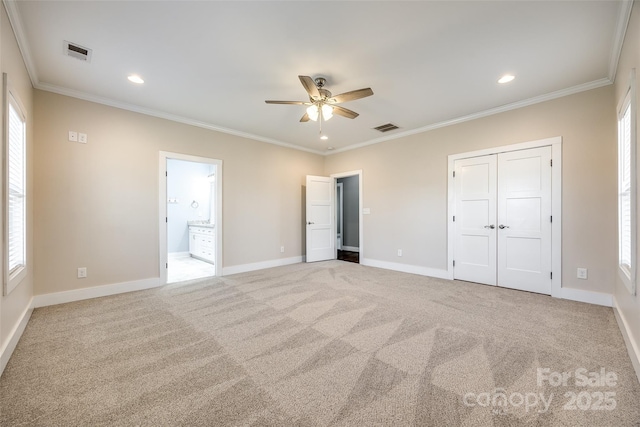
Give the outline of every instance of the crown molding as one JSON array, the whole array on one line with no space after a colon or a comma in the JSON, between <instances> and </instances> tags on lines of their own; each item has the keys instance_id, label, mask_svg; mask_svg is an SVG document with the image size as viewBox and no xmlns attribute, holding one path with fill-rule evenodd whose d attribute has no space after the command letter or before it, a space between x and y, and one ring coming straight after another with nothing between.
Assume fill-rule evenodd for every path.
<instances>
[{"instance_id":1,"label":"crown molding","mask_svg":"<svg viewBox=\"0 0 640 427\"><path fill-rule=\"evenodd\" d=\"M419 128L351 145L330 151L320 151L260 136L222 127L188 118L113 100L49 84L39 84L34 86L38 89L88 101L130 111L197 127L280 146L301 151L327 156L409 136L422 133L513 110L609 85L613 83L610 79L605 78L535 97L452 119L436 123Z\"/></svg>"},{"instance_id":2,"label":"crown molding","mask_svg":"<svg viewBox=\"0 0 640 427\"><path fill-rule=\"evenodd\" d=\"M613 83L610 79L605 78L535 97L512 103L468 115L436 123L419 128L379 138L337 149L323 153L327 156L384 142L434 130L501 113L513 110L555 99L609 85Z\"/></svg>"},{"instance_id":3,"label":"crown molding","mask_svg":"<svg viewBox=\"0 0 640 427\"><path fill-rule=\"evenodd\" d=\"M609 68L609 78L613 83L615 80L619 60L622 50L624 41L634 2L633 0L623 0L621 3L614 39Z\"/></svg>"},{"instance_id":4,"label":"crown molding","mask_svg":"<svg viewBox=\"0 0 640 427\"><path fill-rule=\"evenodd\" d=\"M107 98L101 97L70 89L54 85L40 83L34 86L37 89L96 103L113 107L150 116L168 120L205 129L228 134L240 137L283 147L316 154L323 155L323 152L265 137L218 126L213 124L181 116L122 102Z\"/></svg>"},{"instance_id":5,"label":"crown molding","mask_svg":"<svg viewBox=\"0 0 640 427\"><path fill-rule=\"evenodd\" d=\"M20 14L17 8L17 1L2 0L6 11L14 34L26 68L32 84L35 88L39 81L35 65L34 65L22 22Z\"/></svg>"}]
</instances>

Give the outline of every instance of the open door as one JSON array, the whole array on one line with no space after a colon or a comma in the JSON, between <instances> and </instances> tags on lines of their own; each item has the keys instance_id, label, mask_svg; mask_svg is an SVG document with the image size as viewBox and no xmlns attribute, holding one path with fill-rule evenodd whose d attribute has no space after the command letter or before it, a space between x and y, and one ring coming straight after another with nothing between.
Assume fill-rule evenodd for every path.
<instances>
[{"instance_id":1,"label":"open door","mask_svg":"<svg viewBox=\"0 0 640 427\"><path fill-rule=\"evenodd\" d=\"M334 195L335 179L330 177L308 176L306 178L306 262L313 262L335 259L335 238L336 232L334 223L335 203Z\"/></svg>"}]
</instances>

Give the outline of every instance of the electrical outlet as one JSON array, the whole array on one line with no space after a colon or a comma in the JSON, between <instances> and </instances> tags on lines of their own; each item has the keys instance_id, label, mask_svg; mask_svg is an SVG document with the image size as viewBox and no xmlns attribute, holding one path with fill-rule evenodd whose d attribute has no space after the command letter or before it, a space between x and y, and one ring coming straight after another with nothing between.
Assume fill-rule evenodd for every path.
<instances>
[{"instance_id":1,"label":"electrical outlet","mask_svg":"<svg viewBox=\"0 0 640 427\"><path fill-rule=\"evenodd\" d=\"M77 277L80 278L86 278L87 276L87 269L86 267L82 267L77 269Z\"/></svg>"},{"instance_id":2,"label":"electrical outlet","mask_svg":"<svg viewBox=\"0 0 640 427\"><path fill-rule=\"evenodd\" d=\"M588 272L587 268L577 268L577 278L586 280L588 277Z\"/></svg>"},{"instance_id":3,"label":"electrical outlet","mask_svg":"<svg viewBox=\"0 0 640 427\"><path fill-rule=\"evenodd\" d=\"M397 254L398 257L402 257L402 249L398 249Z\"/></svg>"},{"instance_id":4,"label":"electrical outlet","mask_svg":"<svg viewBox=\"0 0 640 427\"><path fill-rule=\"evenodd\" d=\"M87 134L83 133L79 133L78 136L78 142L86 144L87 142Z\"/></svg>"},{"instance_id":5,"label":"electrical outlet","mask_svg":"<svg viewBox=\"0 0 640 427\"><path fill-rule=\"evenodd\" d=\"M285 247L283 246L280 247L280 252L283 253L285 252Z\"/></svg>"},{"instance_id":6,"label":"electrical outlet","mask_svg":"<svg viewBox=\"0 0 640 427\"><path fill-rule=\"evenodd\" d=\"M74 131L69 131L68 138L69 141L73 142L77 142L78 140L78 133Z\"/></svg>"}]
</instances>

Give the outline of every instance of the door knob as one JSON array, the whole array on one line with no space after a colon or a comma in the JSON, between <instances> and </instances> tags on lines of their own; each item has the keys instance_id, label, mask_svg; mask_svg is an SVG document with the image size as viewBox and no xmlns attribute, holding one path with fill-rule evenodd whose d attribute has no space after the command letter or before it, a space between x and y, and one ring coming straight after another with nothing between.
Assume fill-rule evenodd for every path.
<instances>
[{"instance_id":1,"label":"door knob","mask_svg":"<svg viewBox=\"0 0 640 427\"><path fill-rule=\"evenodd\" d=\"M311 225L315 224L313 223L315 222L309 222L306 224Z\"/></svg>"},{"instance_id":2,"label":"door knob","mask_svg":"<svg viewBox=\"0 0 640 427\"><path fill-rule=\"evenodd\" d=\"M499 229L502 229L509 228L511 227L507 226L501 224L500 226L499 224Z\"/></svg>"},{"instance_id":3,"label":"door knob","mask_svg":"<svg viewBox=\"0 0 640 427\"><path fill-rule=\"evenodd\" d=\"M493 225L485 225L484 228L491 229L495 229L495 225L491 224Z\"/></svg>"}]
</instances>

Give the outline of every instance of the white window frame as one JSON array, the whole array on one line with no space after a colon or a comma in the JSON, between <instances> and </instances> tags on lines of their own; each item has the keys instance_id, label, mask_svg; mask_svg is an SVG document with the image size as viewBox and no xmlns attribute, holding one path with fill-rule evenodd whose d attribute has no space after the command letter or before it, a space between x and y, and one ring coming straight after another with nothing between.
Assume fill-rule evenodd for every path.
<instances>
[{"instance_id":1,"label":"white window frame","mask_svg":"<svg viewBox=\"0 0 640 427\"><path fill-rule=\"evenodd\" d=\"M618 272L621 279L631 294L635 296L636 290L637 260L637 220L636 216L637 208L637 169L636 165L637 153L637 140L636 119L637 115L635 69L632 69L627 91L618 108L618 130L617 134L618 164L617 172L618 176ZM629 225L623 227L625 213L623 207L625 197L629 197L629 213ZM622 247L625 240L629 241L628 256L628 264L623 253L627 251ZM629 170L626 178L625 170ZM628 129L625 124L625 120L628 124Z\"/></svg>"},{"instance_id":2,"label":"white window frame","mask_svg":"<svg viewBox=\"0 0 640 427\"><path fill-rule=\"evenodd\" d=\"M3 223L4 239L4 295L7 295L20 284L27 274L27 261L26 257L27 251L27 223L26 219L27 205L27 178L26 170L27 166L26 125L27 121L23 106L13 92L8 82L7 74L3 73L3 124L4 128L3 141L4 193L4 219ZM19 195L24 199L21 222L22 244L20 250L22 251L20 263L13 268L10 268L10 262L11 254L9 237L10 233L10 170L9 166L11 142L10 107L16 112L21 126L22 161L21 170L22 190Z\"/></svg>"}]
</instances>

